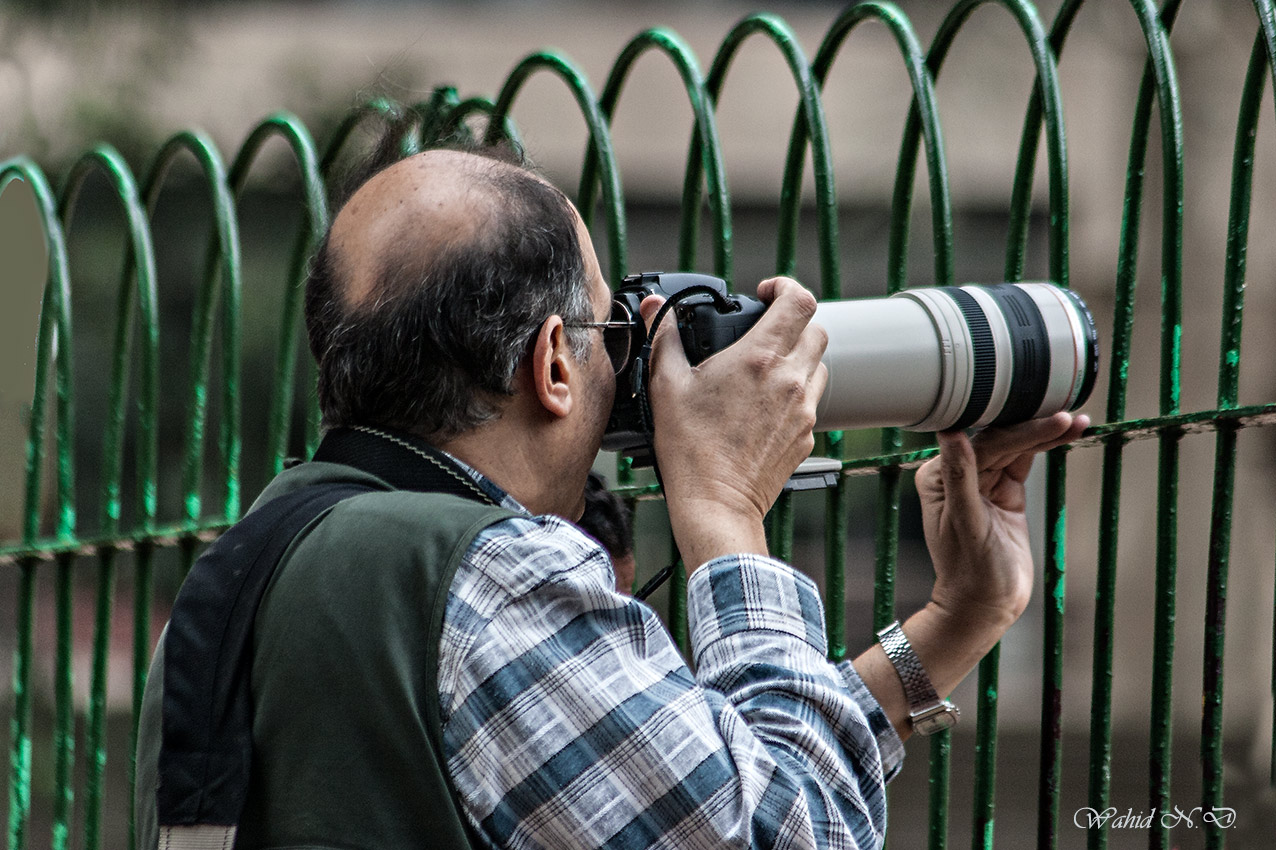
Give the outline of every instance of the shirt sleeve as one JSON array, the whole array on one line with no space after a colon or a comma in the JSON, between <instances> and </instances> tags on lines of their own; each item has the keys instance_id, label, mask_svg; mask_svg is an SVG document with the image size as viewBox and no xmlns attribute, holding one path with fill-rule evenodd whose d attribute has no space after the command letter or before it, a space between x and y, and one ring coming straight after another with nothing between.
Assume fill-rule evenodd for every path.
<instances>
[{"instance_id":1,"label":"shirt sleeve","mask_svg":"<svg viewBox=\"0 0 1276 850\"><path fill-rule=\"evenodd\" d=\"M445 757L468 818L494 846L515 848L634 847L707 848L740 847L879 848L885 832L884 780L898 768L903 746L850 665L826 662L822 608L814 583L776 560L742 556L715 560L693 574L688 590L694 675L650 607L610 590L611 569L601 549L572 541L529 519L476 541L470 564L481 575L508 569L509 593L501 594L460 570L449 605L440 662Z\"/></svg>"}]
</instances>

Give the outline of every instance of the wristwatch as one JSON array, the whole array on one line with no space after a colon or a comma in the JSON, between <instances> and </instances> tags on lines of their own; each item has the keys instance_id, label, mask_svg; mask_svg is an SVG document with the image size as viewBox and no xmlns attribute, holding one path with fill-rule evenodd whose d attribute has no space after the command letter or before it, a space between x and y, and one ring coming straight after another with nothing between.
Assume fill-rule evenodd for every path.
<instances>
[{"instance_id":1,"label":"wristwatch","mask_svg":"<svg viewBox=\"0 0 1276 850\"><path fill-rule=\"evenodd\" d=\"M915 733L925 736L954 726L960 715L959 709L952 703L939 697L915 652L903 632L900 623L897 621L878 632L878 638L886 654L900 677L908 704L910 720Z\"/></svg>"}]
</instances>

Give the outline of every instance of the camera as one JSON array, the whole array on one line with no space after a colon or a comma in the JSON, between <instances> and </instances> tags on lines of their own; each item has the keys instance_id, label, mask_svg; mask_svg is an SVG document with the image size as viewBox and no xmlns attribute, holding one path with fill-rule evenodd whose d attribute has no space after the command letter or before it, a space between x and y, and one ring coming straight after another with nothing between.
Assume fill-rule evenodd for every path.
<instances>
[{"instance_id":1,"label":"camera","mask_svg":"<svg viewBox=\"0 0 1276 850\"><path fill-rule=\"evenodd\" d=\"M1098 372L1098 341L1094 320L1081 298L1066 288L1040 282L914 288L885 297L820 302L812 321L825 327L829 341L823 359L830 379L817 407L816 431L887 427L929 431L1011 424L1081 407L1092 391ZM631 325L627 363L617 375L616 395L602 448L625 453L641 464L651 453L643 415L646 366L637 355L647 342L648 333L639 315L639 303L649 295L662 295L669 301L688 360L693 366L738 340L762 317L767 305L753 297L729 294L724 280L700 273L644 273L628 276L614 294L616 315L629 316Z\"/></svg>"}]
</instances>

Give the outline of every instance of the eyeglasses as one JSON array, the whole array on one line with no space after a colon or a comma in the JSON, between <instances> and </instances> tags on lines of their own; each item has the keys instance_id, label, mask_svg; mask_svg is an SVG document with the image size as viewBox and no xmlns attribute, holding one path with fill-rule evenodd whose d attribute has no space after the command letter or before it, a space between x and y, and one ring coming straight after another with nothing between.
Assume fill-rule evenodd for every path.
<instances>
[{"instance_id":1,"label":"eyeglasses","mask_svg":"<svg viewBox=\"0 0 1276 850\"><path fill-rule=\"evenodd\" d=\"M631 335L634 323L633 317L626 305L620 301L613 301L610 320L605 322L564 322L564 326L570 328L596 328L602 331L605 350L615 373L619 374L628 365Z\"/></svg>"}]
</instances>

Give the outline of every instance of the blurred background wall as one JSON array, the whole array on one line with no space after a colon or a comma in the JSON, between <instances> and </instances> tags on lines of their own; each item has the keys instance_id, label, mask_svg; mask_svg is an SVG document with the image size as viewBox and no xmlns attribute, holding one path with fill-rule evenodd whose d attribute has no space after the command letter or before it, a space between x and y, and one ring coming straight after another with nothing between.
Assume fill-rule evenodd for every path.
<instances>
[{"instance_id":1,"label":"blurred background wall","mask_svg":"<svg viewBox=\"0 0 1276 850\"><path fill-rule=\"evenodd\" d=\"M258 119L279 108L299 114L321 143L348 109L378 95L410 103L449 83L462 93L494 96L514 63L533 50L557 47L583 69L598 92L623 44L644 28L666 26L686 39L706 71L726 31L754 4L645 2L380 2L10 3L0 7L0 158L29 153L54 176L93 141L112 143L140 174L162 140L181 128L201 127L229 158ZM1201 0L1184 5L1172 41L1185 103L1184 412L1215 407L1223 261L1236 111L1256 18L1244 0ZM1089 301L1107 341L1131 120L1146 49L1127 2L1093 0L1083 10L1060 63L1070 169L1072 285ZM963 30L937 83L955 211L958 281L994 282L1001 277L1012 172L1034 70L1012 17L990 6ZM1273 564L1276 560L1272 434L1251 428L1240 441L1226 676L1228 787L1270 826L1272 798L1266 788L1272 721ZM884 292L887 225L899 140L911 93L896 46L882 27L864 27L843 50L825 90L840 208L844 296ZM745 46L733 66L717 111L733 202L737 288L746 291L773 271L780 176L797 97L779 52L759 39ZM650 56L640 61L612 125L629 213L632 270L674 266L682 175L692 118L673 67ZM1117 802L1137 808L1145 797L1156 491L1154 442L1127 448L1118 588L1115 694ZM240 213L245 259L245 496L250 499L264 480L261 446L282 278L301 211L293 172L279 160L258 169ZM0 540L18 535L25 422L31 390L43 249L25 190L13 185L0 197L0 514ZM76 323L80 501L85 529L95 521L97 444L123 223L100 186L87 186L71 237ZM1200 719L1201 649L1213 439L1191 435L1183 441L1179 528L1179 626L1175 679L1176 789L1196 805L1193 774ZM1070 455L1065 721L1068 738L1064 819L1084 802L1100 452L1089 448ZM1240 403L1275 399L1276 148L1270 92L1258 134ZM157 222L166 386L184 386L190 314L208 222L197 183L178 180L165 192ZM1000 716L1005 772L1033 776L1040 697L1040 603L1004 642ZM1160 263L1160 161L1155 144L1149 156L1128 419L1157 413ZM559 185L573 195L588 134L564 87L546 76L533 81L513 111L529 153ZM870 641L872 517L853 515L848 601L852 652ZM899 601L901 615L926 599L929 569L917 534L915 508L905 508ZM792 27L810 57L843 3L810 1L766 4ZM918 175L909 282L922 286L933 278L925 175ZM1034 193L1028 278L1046 275L1044 153ZM998 831L1031 833L1036 803L1017 799L1014 778L1005 784ZM819 279L813 207L807 206L797 275L814 287ZM949 3L900 2L926 44ZM183 394L165 394L164 454L176 458ZM893 799L897 813L925 784L918 752ZM0 675L7 677L12 612L0 605ZM819 557L803 560L803 528L817 541L820 529L799 521L798 566L817 574ZM1087 410L1102 422L1107 366ZM896 815L897 846L911 846L908 818ZM659 528L658 507L642 507L639 525ZM666 555L639 541L650 572ZM1045 0L1038 7L1047 26L1060 4ZM974 705L973 676L955 699ZM956 788L953 817L962 817L965 790ZM174 472L164 484L169 506L177 486ZM113 697L127 712L127 683ZM875 440L866 438L855 450L874 454ZM51 641L45 616L37 639Z\"/></svg>"}]
</instances>

